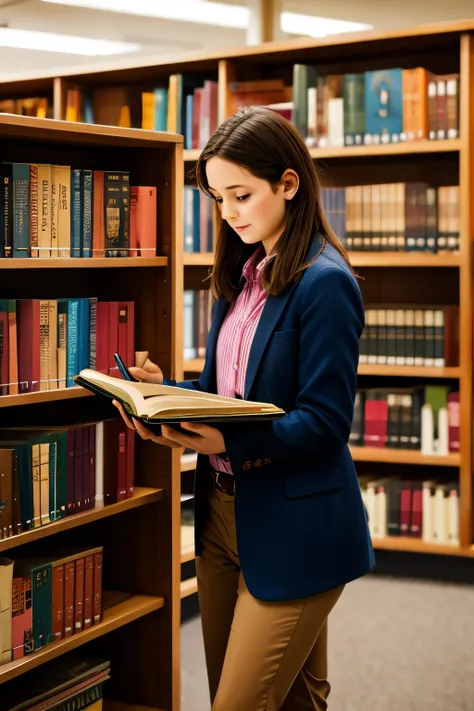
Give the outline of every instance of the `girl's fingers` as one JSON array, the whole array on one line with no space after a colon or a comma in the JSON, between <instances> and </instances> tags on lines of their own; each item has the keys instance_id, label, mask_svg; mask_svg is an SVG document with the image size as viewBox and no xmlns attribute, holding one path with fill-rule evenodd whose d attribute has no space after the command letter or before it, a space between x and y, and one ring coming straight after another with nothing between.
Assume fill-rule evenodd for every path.
<instances>
[{"instance_id":1,"label":"girl's fingers","mask_svg":"<svg viewBox=\"0 0 474 711\"><path fill-rule=\"evenodd\" d=\"M136 429L133 422L128 416L125 412L122 405L117 400L113 400L112 403L119 411L128 428L133 430L135 431Z\"/></svg>"}]
</instances>

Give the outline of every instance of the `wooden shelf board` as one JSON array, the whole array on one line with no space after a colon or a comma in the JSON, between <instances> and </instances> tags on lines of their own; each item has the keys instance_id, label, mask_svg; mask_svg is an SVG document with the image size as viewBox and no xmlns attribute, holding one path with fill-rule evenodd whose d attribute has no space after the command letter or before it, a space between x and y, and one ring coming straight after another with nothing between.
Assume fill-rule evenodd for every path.
<instances>
[{"instance_id":1,"label":"wooden shelf board","mask_svg":"<svg viewBox=\"0 0 474 711\"><path fill-rule=\"evenodd\" d=\"M119 502L102 507L89 510L69 516L47 525L1 540L0 541L0 553L39 539L47 537L63 531L71 529L136 508L157 502L163 497L163 489L136 487L132 497Z\"/></svg>"},{"instance_id":2,"label":"wooden shelf board","mask_svg":"<svg viewBox=\"0 0 474 711\"><path fill-rule=\"evenodd\" d=\"M380 462L420 465L459 467L460 463L460 454L456 453L451 453L447 455L424 455L420 451L385 448L361 447L351 447L351 452L352 456L355 461Z\"/></svg>"},{"instance_id":3,"label":"wooden shelf board","mask_svg":"<svg viewBox=\"0 0 474 711\"><path fill-rule=\"evenodd\" d=\"M394 267L416 267L420 268L433 267L439 268L454 267L458 267L462 264L460 254L456 252L450 253L441 253L437 254L426 252L348 252L351 264L355 267L383 267L387 268Z\"/></svg>"},{"instance_id":4,"label":"wooden shelf board","mask_svg":"<svg viewBox=\"0 0 474 711\"><path fill-rule=\"evenodd\" d=\"M212 266L214 263L214 252L193 252L195 253L187 252L183 252L183 262L184 266Z\"/></svg>"},{"instance_id":5,"label":"wooden shelf board","mask_svg":"<svg viewBox=\"0 0 474 711\"><path fill-rule=\"evenodd\" d=\"M183 136L175 133L116 127L97 124L90 124L22 116L4 113L0 115L0 138L33 139L37 140L40 133L43 144L52 142L68 144L96 146L115 146L139 148L149 148L171 147L175 144L183 144Z\"/></svg>"},{"instance_id":6,"label":"wooden shelf board","mask_svg":"<svg viewBox=\"0 0 474 711\"><path fill-rule=\"evenodd\" d=\"M197 162L201 153L200 149L187 149L183 151L184 161L187 162Z\"/></svg>"},{"instance_id":7,"label":"wooden shelf board","mask_svg":"<svg viewBox=\"0 0 474 711\"><path fill-rule=\"evenodd\" d=\"M70 637L59 640L44 647L37 651L18 660L7 663L0 667L0 684L18 676L82 645L163 607L164 599L160 597L145 595L134 595L125 600L110 607L106 607L107 591L103 591L103 598L104 602L103 617L101 622Z\"/></svg>"},{"instance_id":8,"label":"wooden shelf board","mask_svg":"<svg viewBox=\"0 0 474 711\"><path fill-rule=\"evenodd\" d=\"M461 264L461 258L459 252L434 254L429 252L360 252L350 251L349 256L351 263L354 267L435 267L439 268L454 267L459 267ZM184 253L183 258L184 266L212 266L214 262L214 253Z\"/></svg>"},{"instance_id":9,"label":"wooden shelf board","mask_svg":"<svg viewBox=\"0 0 474 711\"><path fill-rule=\"evenodd\" d=\"M181 549L181 562L182 564L192 560L195 558L195 552L194 543L187 546L183 546Z\"/></svg>"},{"instance_id":10,"label":"wooden shelf board","mask_svg":"<svg viewBox=\"0 0 474 711\"><path fill-rule=\"evenodd\" d=\"M366 375L394 377L444 378L461 378L461 368L457 366L455 367L435 367L413 366L372 365L367 364L360 364L358 370L358 375ZM184 371L191 373L198 373L202 372L204 365L204 359L193 359L195 360L184 361Z\"/></svg>"},{"instance_id":11,"label":"wooden shelf board","mask_svg":"<svg viewBox=\"0 0 474 711\"><path fill-rule=\"evenodd\" d=\"M28 405L53 402L92 396L94 394L78 385L73 387L57 390L18 394L19 395L8 395L0 396L0 407L10 407Z\"/></svg>"},{"instance_id":12,"label":"wooden shelf board","mask_svg":"<svg viewBox=\"0 0 474 711\"><path fill-rule=\"evenodd\" d=\"M196 359L184 361L184 371L194 373L201 373L204 367L205 359L201 358Z\"/></svg>"},{"instance_id":13,"label":"wooden shelf board","mask_svg":"<svg viewBox=\"0 0 474 711\"><path fill-rule=\"evenodd\" d=\"M124 258L54 258L49 259L45 258L32 258L24 259L0 258L0 269L36 269L40 268L49 269L55 269L80 268L84 269L99 268L121 268L144 267L166 267L168 264L168 257L161 256L149 258L132 257Z\"/></svg>"},{"instance_id":14,"label":"wooden shelf board","mask_svg":"<svg viewBox=\"0 0 474 711\"><path fill-rule=\"evenodd\" d=\"M197 578L195 577L190 579L182 581L181 584L181 599L189 596L197 592Z\"/></svg>"},{"instance_id":15,"label":"wooden shelf board","mask_svg":"<svg viewBox=\"0 0 474 711\"><path fill-rule=\"evenodd\" d=\"M378 376L401 377L434 378L457 378L461 377L461 367L439 367L407 366L377 365L359 364L358 371L358 375L369 375Z\"/></svg>"},{"instance_id":16,"label":"wooden shelf board","mask_svg":"<svg viewBox=\"0 0 474 711\"><path fill-rule=\"evenodd\" d=\"M393 143L370 146L353 146L318 148L313 148L309 149L311 157L316 160L321 159L334 159L374 157L380 156L424 154L458 152L461 148L462 143L460 139L451 139L453 140L435 141L410 141L398 143ZM189 150L183 152L185 161L196 162L200 155L201 151L197 149Z\"/></svg>"},{"instance_id":17,"label":"wooden shelf board","mask_svg":"<svg viewBox=\"0 0 474 711\"><path fill-rule=\"evenodd\" d=\"M181 457L181 472L191 471L195 469L197 461L197 456L194 452L189 454L183 454Z\"/></svg>"},{"instance_id":18,"label":"wooden shelf board","mask_svg":"<svg viewBox=\"0 0 474 711\"><path fill-rule=\"evenodd\" d=\"M416 538L402 537L387 537L383 538L372 538L373 548L379 549L423 553L441 555L448 555L466 557L473 557L474 553L471 547L462 548L459 546L444 544L438 544L424 541Z\"/></svg>"},{"instance_id":19,"label":"wooden shelf board","mask_svg":"<svg viewBox=\"0 0 474 711\"><path fill-rule=\"evenodd\" d=\"M319 148L310 148L310 154L313 159L348 158L400 155L405 155L435 153L458 152L462 144L460 139L451 139L453 140L435 141L411 141L371 146L354 146Z\"/></svg>"}]
</instances>

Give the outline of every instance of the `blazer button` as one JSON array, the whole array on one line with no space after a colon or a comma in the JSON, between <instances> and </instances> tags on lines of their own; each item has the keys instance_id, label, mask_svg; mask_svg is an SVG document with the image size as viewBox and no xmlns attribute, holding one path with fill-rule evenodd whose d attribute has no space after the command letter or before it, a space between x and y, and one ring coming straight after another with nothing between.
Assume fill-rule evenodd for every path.
<instances>
[{"instance_id":1,"label":"blazer button","mask_svg":"<svg viewBox=\"0 0 474 711\"><path fill-rule=\"evenodd\" d=\"M247 461L242 465L242 469L245 470L249 470L253 466L251 461Z\"/></svg>"},{"instance_id":2,"label":"blazer button","mask_svg":"<svg viewBox=\"0 0 474 711\"><path fill-rule=\"evenodd\" d=\"M263 461L264 464L267 465L271 463L271 459L267 457Z\"/></svg>"},{"instance_id":3,"label":"blazer button","mask_svg":"<svg viewBox=\"0 0 474 711\"><path fill-rule=\"evenodd\" d=\"M256 460L253 464L254 467L260 467L262 465L262 461L263 460L260 459Z\"/></svg>"}]
</instances>

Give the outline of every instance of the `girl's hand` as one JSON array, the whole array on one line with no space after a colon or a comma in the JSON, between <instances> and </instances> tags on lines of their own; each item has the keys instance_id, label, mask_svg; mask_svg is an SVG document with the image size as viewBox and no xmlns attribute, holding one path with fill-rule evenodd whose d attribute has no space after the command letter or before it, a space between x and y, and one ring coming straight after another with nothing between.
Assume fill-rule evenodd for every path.
<instances>
[{"instance_id":1,"label":"girl's hand","mask_svg":"<svg viewBox=\"0 0 474 711\"><path fill-rule=\"evenodd\" d=\"M133 366L129 368L131 375L141 382L145 382L157 384L163 384L163 374L160 367L149 359L147 358L142 368Z\"/></svg>"},{"instance_id":2,"label":"girl's hand","mask_svg":"<svg viewBox=\"0 0 474 711\"><path fill-rule=\"evenodd\" d=\"M184 422L180 424L184 429L189 430L190 434L175 431L172 427L166 425L162 425L162 434L168 439L179 443L180 446L191 448L200 454L219 454L225 451L225 443L222 433L217 429L201 423L186 423Z\"/></svg>"},{"instance_id":3,"label":"girl's hand","mask_svg":"<svg viewBox=\"0 0 474 711\"><path fill-rule=\"evenodd\" d=\"M131 419L125 412L122 405L117 401L113 399L112 403L119 411L128 428L137 432L143 440L150 440L155 443L164 445L173 448L179 448L183 446L169 437L160 436L153 433L140 422L136 420ZM168 427L166 428L173 433L172 429Z\"/></svg>"}]
</instances>

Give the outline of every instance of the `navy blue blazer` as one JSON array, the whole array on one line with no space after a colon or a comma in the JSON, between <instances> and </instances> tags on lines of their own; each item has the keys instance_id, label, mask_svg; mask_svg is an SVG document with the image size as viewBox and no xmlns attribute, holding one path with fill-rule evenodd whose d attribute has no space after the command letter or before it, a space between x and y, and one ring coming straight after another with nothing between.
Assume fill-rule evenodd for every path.
<instances>
[{"instance_id":1,"label":"navy blue blazer","mask_svg":"<svg viewBox=\"0 0 474 711\"><path fill-rule=\"evenodd\" d=\"M245 399L274 403L288 413L280 419L268 422L220 426L235 477L235 514L239 558L247 587L253 596L264 601L284 601L313 595L346 583L367 573L374 566L374 555L355 468L348 446L356 387L360 336L364 325L363 301L355 278L338 252L328 242L321 254L307 269L300 280L279 296L268 296L251 347L245 385ZM215 302L209 335L205 366L199 380L182 382L180 386L216 393L216 347L219 331L230 304L222 298ZM196 555L200 554L200 534L207 518L208 489L210 484L208 456L198 455L195 485L195 517ZM308 259L315 257L322 243L319 235L312 244Z\"/></svg>"}]
</instances>

